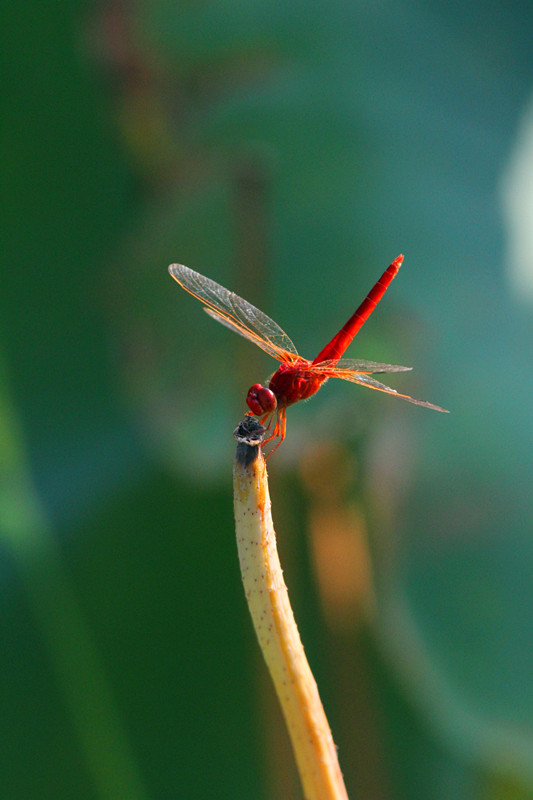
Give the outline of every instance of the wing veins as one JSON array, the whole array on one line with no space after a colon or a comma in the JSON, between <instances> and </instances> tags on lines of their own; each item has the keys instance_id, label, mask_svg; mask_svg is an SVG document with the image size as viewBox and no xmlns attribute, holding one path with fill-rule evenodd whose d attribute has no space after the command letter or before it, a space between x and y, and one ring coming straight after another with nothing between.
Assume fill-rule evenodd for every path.
<instances>
[{"instance_id":1,"label":"wing veins","mask_svg":"<svg viewBox=\"0 0 533 800\"><path fill-rule=\"evenodd\" d=\"M169 267L170 274L185 290L203 303L207 313L218 321L256 344L279 361L292 361L299 357L294 344L284 331L269 317L247 301L213 281L182 265L174 264Z\"/></svg>"},{"instance_id":2,"label":"wing veins","mask_svg":"<svg viewBox=\"0 0 533 800\"><path fill-rule=\"evenodd\" d=\"M412 370L412 367L387 364L372 361L353 359L341 359L339 360L330 360L318 363L313 365L318 371L327 372L333 376L333 373L338 373L342 371L367 374L404 372ZM340 374L336 376L342 377Z\"/></svg>"},{"instance_id":3,"label":"wing veins","mask_svg":"<svg viewBox=\"0 0 533 800\"><path fill-rule=\"evenodd\" d=\"M376 390L398 397L414 404L418 405L449 414L447 410L434 404L414 398L408 395L400 393L396 390L385 385L365 374L360 374L356 375L350 374L342 374L334 373L330 377L336 377Z\"/></svg>"}]
</instances>

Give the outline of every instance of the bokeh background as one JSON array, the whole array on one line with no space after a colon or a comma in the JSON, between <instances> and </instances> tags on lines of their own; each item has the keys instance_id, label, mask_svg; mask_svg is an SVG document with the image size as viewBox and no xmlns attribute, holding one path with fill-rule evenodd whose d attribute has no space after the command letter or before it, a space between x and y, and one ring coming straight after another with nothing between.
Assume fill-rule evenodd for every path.
<instances>
[{"instance_id":1,"label":"bokeh background","mask_svg":"<svg viewBox=\"0 0 533 800\"><path fill-rule=\"evenodd\" d=\"M415 366L414 372L390 377L394 387L451 409L445 416L340 381L289 412L287 440L269 463L274 518L291 598L330 721L350 797L374 800L533 798L532 454L533 150L532 3L388 2L120 2L43 4L31 1L6 5L3 14L3 265L0 298L1 796L9 800L302 798L290 749L244 602L234 540L231 491L232 431L243 412L247 387L274 371L272 360L212 321L167 275L167 264L179 260L234 290L275 318L308 358L321 350L399 251L407 254L402 271L347 355Z\"/></svg>"}]
</instances>

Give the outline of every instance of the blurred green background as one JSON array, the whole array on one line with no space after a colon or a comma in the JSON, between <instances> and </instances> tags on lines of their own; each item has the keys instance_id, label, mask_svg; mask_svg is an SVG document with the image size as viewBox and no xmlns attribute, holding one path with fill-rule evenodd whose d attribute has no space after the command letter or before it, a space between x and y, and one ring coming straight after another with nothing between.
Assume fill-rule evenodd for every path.
<instances>
[{"instance_id":1,"label":"blurred green background","mask_svg":"<svg viewBox=\"0 0 533 800\"><path fill-rule=\"evenodd\" d=\"M350 799L533 798L532 454L533 147L531 3L345 2L68 2L9 4L4 9L2 141L3 165L3 269L0 299L0 505L2 609L0 796L9 800L45 799L302 798L291 753L243 598L234 539L231 485L234 427L242 415L247 387L274 371L273 360L213 322L167 275L167 264L179 260L239 293L277 319L306 357L313 357L342 325L396 254L407 254L401 273L347 355L414 366L414 372L390 377L395 388L450 408L448 417L340 381L289 412L287 440L269 463L273 511L289 592L333 731Z\"/></svg>"}]
</instances>

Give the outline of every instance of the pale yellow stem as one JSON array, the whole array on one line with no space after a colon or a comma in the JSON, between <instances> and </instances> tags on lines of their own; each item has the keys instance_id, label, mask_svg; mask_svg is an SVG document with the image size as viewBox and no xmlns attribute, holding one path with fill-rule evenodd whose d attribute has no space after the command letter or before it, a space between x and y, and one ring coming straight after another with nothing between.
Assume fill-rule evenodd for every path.
<instances>
[{"instance_id":1,"label":"pale yellow stem","mask_svg":"<svg viewBox=\"0 0 533 800\"><path fill-rule=\"evenodd\" d=\"M292 611L277 552L275 531L273 526L265 463L260 448L246 445L240 438L234 469L234 499L237 541L242 577L248 603L257 635L278 696L289 731L306 800L348 800L334 744L315 681L306 658Z\"/></svg>"}]
</instances>

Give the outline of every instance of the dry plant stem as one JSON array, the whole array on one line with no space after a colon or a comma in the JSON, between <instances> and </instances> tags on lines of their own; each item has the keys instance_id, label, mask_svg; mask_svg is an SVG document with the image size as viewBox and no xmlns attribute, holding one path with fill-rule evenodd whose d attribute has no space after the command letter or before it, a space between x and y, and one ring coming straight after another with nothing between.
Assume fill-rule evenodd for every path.
<instances>
[{"instance_id":1,"label":"dry plant stem","mask_svg":"<svg viewBox=\"0 0 533 800\"><path fill-rule=\"evenodd\" d=\"M290 735L306 800L347 800L347 795L339 765L336 750L314 679L306 658L291 608L277 552L275 531L273 526L265 463L260 448L246 445L240 439L234 469L234 499L237 541L242 577L248 603L257 635L280 702Z\"/></svg>"}]
</instances>

